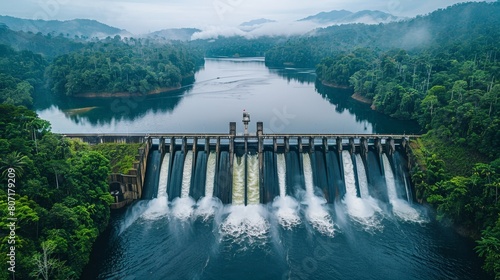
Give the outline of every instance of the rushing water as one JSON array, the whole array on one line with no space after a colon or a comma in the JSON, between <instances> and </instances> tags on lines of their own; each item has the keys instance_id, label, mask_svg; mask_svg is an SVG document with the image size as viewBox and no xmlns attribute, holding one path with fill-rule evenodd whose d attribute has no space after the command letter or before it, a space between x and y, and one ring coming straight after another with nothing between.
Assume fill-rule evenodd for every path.
<instances>
[{"instance_id":1,"label":"rushing water","mask_svg":"<svg viewBox=\"0 0 500 280\"><path fill-rule=\"evenodd\" d=\"M193 154L188 152L187 159L169 167L161 164L158 192L153 199L139 201L125 210L112 213L110 229L98 240L83 279L411 279L485 279L470 241L458 236L453 230L431 221L427 208L403 200L395 190L401 188L391 171L386 172L387 203L371 197L364 165L359 155L342 154L346 193L342 200L328 205L314 184L313 154L298 154L304 164L302 190L292 194L296 186L288 186L286 182L298 182L286 171L297 170L298 160L291 155L278 154L276 158L280 195L268 205L258 205L258 170L256 155L238 155L233 171L233 205L223 205L213 196L216 161L214 152L208 154L204 197L197 202L188 196ZM196 74L196 82L177 92L151 96L145 99L83 100L63 100L37 104L40 116L52 122L53 130L57 132L227 132L229 121L240 121L243 108L251 113L253 123L263 120L265 132L336 133L419 133L419 128L414 123L396 121L370 110L369 106L351 100L349 91L325 88L315 83L314 71L301 69L267 69L260 59L207 60L205 67ZM180 197L168 202L165 185L169 175L181 192ZM97 107L85 113L74 114L66 110L85 107ZM243 204L245 183L249 187L248 206ZM385 169L390 170L388 159L383 157ZM245 159L248 172L245 178ZM295 164L286 167L285 162Z\"/></svg>"}]
</instances>

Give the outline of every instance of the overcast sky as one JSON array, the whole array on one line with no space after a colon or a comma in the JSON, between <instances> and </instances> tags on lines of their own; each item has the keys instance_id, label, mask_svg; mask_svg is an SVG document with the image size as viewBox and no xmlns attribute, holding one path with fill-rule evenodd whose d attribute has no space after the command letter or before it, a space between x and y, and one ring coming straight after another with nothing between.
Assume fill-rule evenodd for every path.
<instances>
[{"instance_id":1,"label":"overcast sky","mask_svg":"<svg viewBox=\"0 0 500 280\"><path fill-rule=\"evenodd\" d=\"M142 1L134 0L2 0L0 4L0 14L30 19L63 20L78 18L94 19L112 26L125 29L135 34L140 34L168 28L193 27L204 29L215 26L236 26L243 22L259 18L265 18L285 22L289 22L324 11L344 9L354 12L367 9L384 11L397 16L411 17L421 14L426 14L440 8L464 1L446 0L307 0L146 0Z\"/></svg>"}]
</instances>

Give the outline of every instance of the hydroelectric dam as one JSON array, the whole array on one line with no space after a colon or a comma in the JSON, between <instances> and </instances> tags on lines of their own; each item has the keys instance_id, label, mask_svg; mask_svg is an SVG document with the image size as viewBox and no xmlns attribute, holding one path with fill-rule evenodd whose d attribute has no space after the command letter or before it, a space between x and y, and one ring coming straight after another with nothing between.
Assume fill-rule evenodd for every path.
<instances>
[{"instance_id":1,"label":"hydroelectric dam","mask_svg":"<svg viewBox=\"0 0 500 280\"><path fill-rule=\"evenodd\" d=\"M203 197L217 197L224 204L242 205L263 204L271 202L278 196L295 196L301 192L310 195L322 196L328 203L334 203L346 196L366 198L370 196L387 203L397 200L413 201L413 193L409 176L408 153L410 139L419 135L339 134L268 134L263 132L263 123L258 121L256 133L248 133L249 114L248 121L244 117L245 132L238 135L235 122L229 123L229 134L160 134L65 134L66 137L79 139L88 143L145 143L139 150L134 167L126 174L112 174L109 179L111 193L115 198L113 209L121 208L139 199L151 199L166 195L169 201L179 198L190 197L196 201Z\"/></svg>"}]
</instances>

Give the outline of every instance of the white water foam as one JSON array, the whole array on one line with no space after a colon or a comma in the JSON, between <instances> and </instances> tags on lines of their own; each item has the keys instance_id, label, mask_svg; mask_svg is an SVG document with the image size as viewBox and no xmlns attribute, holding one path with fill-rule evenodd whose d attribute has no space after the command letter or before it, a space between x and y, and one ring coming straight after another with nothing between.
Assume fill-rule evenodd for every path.
<instances>
[{"instance_id":1,"label":"white water foam","mask_svg":"<svg viewBox=\"0 0 500 280\"><path fill-rule=\"evenodd\" d=\"M150 200L148 203L147 209L144 212L141 217L147 220L156 220L163 217L167 215L169 211L168 204L168 199L166 195L165 196L161 196L157 198Z\"/></svg>"},{"instance_id":2,"label":"white water foam","mask_svg":"<svg viewBox=\"0 0 500 280\"><path fill-rule=\"evenodd\" d=\"M196 207L194 214L196 217L200 217L204 222L206 222L215 215L215 212L219 210L218 209L222 208L222 204L220 200L216 198L212 197L203 197L197 202Z\"/></svg>"},{"instance_id":3,"label":"white water foam","mask_svg":"<svg viewBox=\"0 0 500 280\"><path fill-rule=\"evenodd\" d=\"M408 202L402 199L398 198L396 190L396 184L390 163L386 155L387 154L382 154L383 162L389 200L392 206L393 212L395 215L404 221L411 222L415 222L422 223L426 221L422 216L417 209L413 208Z\"/></svg>"},{"instance_id":4,"label":"white water foam","mask_svg":"<svg viewBox=\"0 0 500 280\"><path fill-rule=\"evenodd\" d=\"M173 200L171 204L172 206L172 216L177 219L182 221L186 221L190 219L193 215L194 211L194 205L197 203L190 197L180 197L182 198L177 198Z\"/></svg>"},{"instance_id":5,"label":"white water foam","mask_svg":"<svg viewBox=\"0 0 500 280\"><path fill-rule=\"evenodd\" d=\"M193 160L193 155L192 151L188 151L186 155L184 164L183 173L182 185L181 194L181 198L185 198L189 197L189 193L190 189L191 181L192 166Z\"/></svg>"},{"instance_id":6,"label":"white water foam","mask_svg":"<svg viewBox=\"0 0 500 280\"><path fill-rule=\"evenodd\" d=\"M346 206L348 214L353 220L361 224L364 228L368 230L380 228L381 224L380 220L376 215L377 210L381 211L380 207L373 208L374 203L370 199L364 199L357 196L354 168L351 155L348 151L343 151L342 156L344 167L344 174L346 189L346 193L342 201ZM363 170L358 170L358 178L360 171L364 171L364 167ZM366 172L364 176L366 181Z\"/></svg>"},{"instance_id":7,"label":"white water foam","mask_svg":"<svg viewBox=\"0 0 500 280\"><path fill-rule=\"evenodd\" d=\"M304 175L306 187L306 194L303 203L307 205L305 213L306 218L317 231L327 236L334 236L335 231L334 226L333 220L328 212L325 208L325 204L328 202L322 197L314 196L314 186L313 179L311 162L309 154L303 154L303 163Z\"/></svg>"},{"instance_id":8,"label":"white water foam","mask_svg":"<svg viewBox=\"0 0 500 280\"><path fill-rule=\"evenodd\" d=\"M285 155L281 153L282 154L277 154L277 165L278 179L279 185L280 195L282 198L286 196L286 166Z\"/></svg>"},{"instance_id":9,"label":"white water foam","mask_svg":"<svg viewBox=\"0 0 500 280\"><path fill-rule=\"evenodd\" d=\"M245 200L245 156L241 157L234 157L233 162L233 179L232 200L232 205L243 205Z\"/></svg>"},{"instance_id":10,"label":"white water foam","mask_svg":"<svg viewBox=\"0 0 500 280\"><path fill-rule=\"evenodd\" d=\"M258 155L248 155L247 160L248 167L247 168L247 201L249 205L255 205L260 203L260 198L259 175L259 162Z\"/></svg>"},{"instance_id":11,"label":"white water foam","mask_svg":"<svg viewBox=\"0 0 500 280\"><path fill-rule=\"evenodd\" d=\"M280 196L275 198L273 204L274 212L278 220L278 223L284 228L289 230L293 228L301 223L300 217L298 215L299 203L292 197L286 195L286 162L284 154L277 154L277 164L278 180L280 192Z\"/></svg>"},{"instance_id":12,"label":"white water foam","mask_svg":"<svg viewBox=\"0 0 500 280\"><path fill-rule=\"evenodd\" d=\"M163 160L161 165L160 174L157 197L167 196L166 190L168 181L169 169L170 154L168 153L167 152L164 156Z\"/></svg>"},{"instance_id":13,"label":"white water foam","mask_svg":"<svg viewBox=\"0 0 500 280\"><path fill-rule=\"evenodd\" d=\"M299 204L293 197L287 196L280 196L276 197L273 203L274 212L278 220L278 223L284 228L290 230L299 225L301 222L300 218L298 214Z\"/></svg>"},{"instance_id":14,"label":"white water foam","mask_svg":"<svg viewBox=\"0 0 500 280\"><path fill-rule=\"evenodd\" d=\"M209 198L213 197L214 185L215 176L216 162L216 156L215 152L210 152L207 163L206 179L205 188L205 197Z\"/></svg>"},{"instance_id":15,"label":"white water foam","mask_svg":"<svg viewBox=\"0 0 500 280\"><path fill-rule=\"evenodd\" d=\"M240 205L236 206L232 205L228 207L230 213L220 225L220 232L223 240L238 244L252 247L256 245L260 245L266 241L270 226L269 222L265 218L267 213L266 209L261 205L250 205L246 206Z\"/></svg>"},{"instance_id":16,"label":"white water foam","mask_svg":"<svg viewBox=\"0 0 500 280\"><path fill-rule=\"evenodd\" d=\"M368 184L366 172L362 158L360 154L356 154L356 166L357 170L360 193L361 198L368 198L370 197L368 188Z\"/></svg>"},{"instance_id":17,"label":"white water foam","mask_svg":"<svg viewBox=\"0 0 500 280\"><path fill-rule=\"evenodd\" d=\"M155 198L151 200L147 203L147 207L141 217L147 220L155 220L163 217L167 215L169 211L168 206L168 197L166 192L168 179L170 154L166 153L161 164L159 179L158 192Z\"/></svg>"},{"instance_id":18,"label":"white water foam","mask_svg":"<svg viewBox=\"0 0 500 280\"><path fill-rule=\"evenodd\" d=\"M147 209L148 207L148 202L143 200L144 201L139 201L127 209L125 215L124 214L124 219L119 226L118 235L120 235L129 227L142 216Z\"/></svg>"}]
</instances>

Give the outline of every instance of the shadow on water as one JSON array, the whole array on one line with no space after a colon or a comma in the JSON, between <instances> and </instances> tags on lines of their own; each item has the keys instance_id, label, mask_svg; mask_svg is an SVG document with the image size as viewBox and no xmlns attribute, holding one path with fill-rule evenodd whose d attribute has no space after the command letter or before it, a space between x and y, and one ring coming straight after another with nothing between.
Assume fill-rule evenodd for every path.
<instances>
[{"instance_id":1,"label":"shadow on water","mask_svg":"<svg viewBox=\"0 0 500 280\"><path fill-rule=\"evenodd\" d=\"M351 97L353 93L352 89L345 89L328 87L322 84L320 81L316 80L315 83L316 92L318 93L326 100L330 103L336 106L335 111L342 114L346 110L350 113L355 116L357 122L361 123L365 123L365 131L369 124L373 124L373 133L386 134L421 134L422 130L416 121L404 121L393 118L378 112L371 109L369 104L366 104L356 100Z\"/></svg>"},{"instance_id":2,"label":"shadow on water","mask_svg":"<svg viewBox=\"0 0 500 280\"><path fill-rule=\"evenodd\" d=\"M306 68L268 68L270 73L277 75L287 80L288 82L295 81L303 85L305 84L309 85L310 84L314 84L316 80L316 76L315 71L314 69Z\"/></svg>"},{"instance_id":3,"label":"shadow on water","mask_svg":"<svg viewBox=\"0 0 500 280\"><path fill-rule=\"evenodd\" d=\"M77 98L60 95L56 95L47 90L41 90L36 93L34 98L35 102L34 107L38 111L54 108L63 112L66 117L76 124L84 122L89 123L94 126L110 124L117 120L133 121L149 114L164 113L172 112L180 103L183 97L192 90L195 81L194 77L183 80L183 85L180 89L151 95L141 95L125 97L99 98Z\"/></svg>"}]
</instances>

